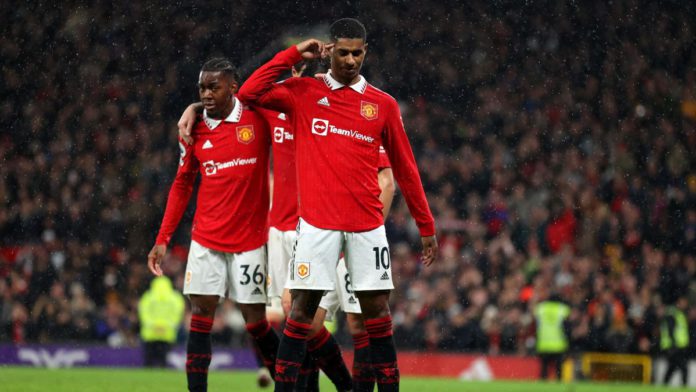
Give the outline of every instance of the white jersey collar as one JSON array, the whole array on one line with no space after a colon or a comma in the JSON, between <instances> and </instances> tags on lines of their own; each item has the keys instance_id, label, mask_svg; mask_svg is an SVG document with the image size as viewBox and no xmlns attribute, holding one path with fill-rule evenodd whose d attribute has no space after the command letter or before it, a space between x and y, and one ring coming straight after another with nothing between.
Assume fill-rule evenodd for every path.
<instances>
[{"instance_id":1,"label":"white jersey collar","mask_svg":"<svg viewBox=\"0 0 696 392\"><path fill-rule=\"evenodd\" d=\"M336 90L346 86L342 83L336 80L332 75L331 70L327 70L329 71L324 75L324 80L327 86L332 90ZM360 74L358 82L348 86L352 89L361 94L363 94L368 84L365 78Z\"/></svg>"},{"instance_id":2,"label":"white jersey collar","mask_svg":"<svg viewBox=\"0 0 696 392\"><path fill-rule=\"evenodd\" d=\"M234 107L231 113L223 120L226 122L231 122L236 123L240 121L243 109L240 101L236 97L233 97L234 101ZM222 120L210 118L204 108L203 115L203 120L210 130L213 130L222 123Z\"/></svg>"}]
</instances>

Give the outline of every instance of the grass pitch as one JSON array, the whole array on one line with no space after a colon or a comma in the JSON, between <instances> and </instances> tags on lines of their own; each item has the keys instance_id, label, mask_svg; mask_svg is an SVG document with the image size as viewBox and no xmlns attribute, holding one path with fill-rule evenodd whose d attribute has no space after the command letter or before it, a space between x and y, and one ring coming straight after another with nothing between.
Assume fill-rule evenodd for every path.
<instances>
[{"instance_id":1,"label":"grass pitch","mask_svg":"<svg viewBox=\"0 0 696 392\"><path fill-rule=\"evenodd\" d=\"M22 367L0 367L0 390L7 392L21 391L26 392L66 392L70 391L139 392L182 391L186 389L186 377L184 372L169 370L84 368L62 369L53 369ZM568 384L549 382L515 382L505 381L483 382L469 382L437 378L416 378L404 377L401 383L401 391L410 392L470 391L477 392L645 392L674 390L666 387L656 387L633 384L602 384L576 383ZM256 384L256 372L214 371L209 374L209 391L272 391L273 388L259 389ZM326 377L321 376L321 391L335 391L334 387Z\"/></svg>"}]
</instances>

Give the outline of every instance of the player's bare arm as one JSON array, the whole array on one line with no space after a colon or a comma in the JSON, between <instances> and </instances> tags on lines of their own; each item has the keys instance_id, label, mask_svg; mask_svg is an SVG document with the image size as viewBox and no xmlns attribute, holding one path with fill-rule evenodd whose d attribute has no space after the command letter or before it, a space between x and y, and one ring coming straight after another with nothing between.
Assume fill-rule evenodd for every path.
<instances>
[{"instance_id":1,"label":"player's bare arm","mask_svg":"<svg viewBox=\"0 0 696 392\"><path fill-rule=\"evenodd\" d=\"M192 130L195 123L197 114L203 113L203 106L201 102L197 102L189 105L182 114L182 115L177 124L178 128L179 135L187 144L191 145L193 142L191 135Z\"/></svg>"},{"instance_id":2,"label":"player's bare arm","mask_svg":"<svg viewBox=\"0 0 696 392\"><path fill-rule=\"evenodd\" d=\"M439 250L437 240L434 234L433 236L421 237L423 248L422 261L425 266L430 266L433 262L437 260Z\"/></svg>"},{"instance_id":3,"label":"player's bare arm","mask_svg":"<svg viewBox=\"0 0 696 392\"><path fill-rule=\"evenodd\" d=\"M166 245L162 244L155 244L151 250L148 255L148 267L151 272L156 276L162 276L161 264L163 260L166 253Z\"/></svg>"},{"instance_id":4,"label":"player's bare arm","mask_svg":"<svg viewBox=\"0 0 696 392\"><path fill-rule=\"evenodd\" d=\"M378 183L381 190L379 197L381 202L383 206L383 214L385 221L387 217L390 210L394 195L395 191L395 183L392 170L391 168L382 168L378 173Z\"/></svg>"}]
</instances>

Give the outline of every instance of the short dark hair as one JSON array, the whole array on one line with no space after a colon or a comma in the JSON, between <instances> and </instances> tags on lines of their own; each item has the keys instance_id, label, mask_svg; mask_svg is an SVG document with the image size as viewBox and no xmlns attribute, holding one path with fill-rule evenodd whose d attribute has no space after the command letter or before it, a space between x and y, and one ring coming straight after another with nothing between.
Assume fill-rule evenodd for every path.
<instances>
[{"instance_id":1,"label":"short dark hair","mask_svg":"<svg viewBox=\"0 0 696 392\"><path fill-rule=\"evenodd\" d=\"M227 77L232 79L233 81L238 82L239 80L239 75L236 67L232 62L225 58L212 58L204 63L203 67L201 68L201 72L220 72Z\"/></svg>"},{"instance_id":2,"label":"short dark hair","mask_svg":"<svg viewBox=\"0 0 696 392\"><path fill-rule=\"evenodd\" d=\"M366 30L364 25L356 19L352 18L345 18L335 21L330 27L330 39L334 42L341 38L354 39L352 38L362 39L365 43L366 39Z\"/></svg>"}]
</instances>

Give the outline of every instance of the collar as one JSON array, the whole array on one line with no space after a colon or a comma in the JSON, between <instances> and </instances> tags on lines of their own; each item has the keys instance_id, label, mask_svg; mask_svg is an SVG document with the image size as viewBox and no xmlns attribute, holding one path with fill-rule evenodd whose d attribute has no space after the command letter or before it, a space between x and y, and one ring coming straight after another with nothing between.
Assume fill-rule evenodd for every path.
<instances>
[{"instance_id":1,"label":"collar","mask_svg":"<svg viewBox=\"0 0 696 392\"><path fill-rule=\"evenodd\" d=\"M332 90L336 90L346 86L342 83L336 80L332 75L331 70L327 70L329 71L324 75L324 81L327 86ZM347 87L349 87L362 95L364 93L368 83L365 78L360 74L358 82Z\"/></svg>"},{"instance_id":2,"label":"collar","mask_svg":"<svg viewBox=\"0 0 696 392\"><path fill-rule=\"evenodd\" d=\"M236 123L240 121L242 114L243 109L240 101L239 101L235 95L234 100L234 107L230 114L224 120L226 122L231 122ZM210 130L214 130L217 126L221 124L223 120L215 119L211 118L207 115L207 112L204 108L203 115L203 120Z\"/></svg>"}]
</instances>

